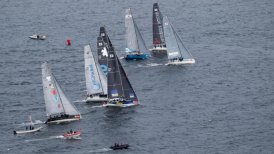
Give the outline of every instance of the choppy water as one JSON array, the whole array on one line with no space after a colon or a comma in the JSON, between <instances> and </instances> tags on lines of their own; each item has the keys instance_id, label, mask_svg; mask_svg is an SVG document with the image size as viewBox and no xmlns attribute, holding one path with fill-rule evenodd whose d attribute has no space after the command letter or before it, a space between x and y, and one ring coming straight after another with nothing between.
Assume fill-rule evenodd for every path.
<instances>
[{"instance_id":1,"label":"choppy water","mask_svg":"<svg viewBox=\"0 0 274 154\"><path fill-rule=\"evenodd\" d=\"M124 10L130 6L145 40L150 47L152 40L151 20L152 5L154 1L141 0L137 1L119 0L16 0L0 0L0 99L1 113L0 126L2 134L0 141L0 153L138 153L242 153L263 153L268 154L274 152L274 23L274 1L270 0L202 0L158 0L162 13L168 15L188 48L197 60L196 65L185 67L165 67L166 59L153 59L141 62L122 62L142 105L134 108L113 110L102 108L95 108L84 103L75 103L83 116L82 121L61 125L55 125L46 127L39 133L15 136L11 132L20 126L31 113L33 119L46 121L42 89L40 64L44 61L49 61L57 78L70 100L75 101L84 99L85 92L84 75L83 46L90 43L95 47L96 38L99 32L99 26L106 25L110 37L120 56L124 47ZM67 141L57 137L71 128L83 131L80 140ZM129 143L132 147L128 150L116 152L107 150L114 142ZM49 36L46 41L29 40L28 36L35 33L43 34ZM67 37L71 38L72 46L65 46Z\"/></svg>"}]
</instances>

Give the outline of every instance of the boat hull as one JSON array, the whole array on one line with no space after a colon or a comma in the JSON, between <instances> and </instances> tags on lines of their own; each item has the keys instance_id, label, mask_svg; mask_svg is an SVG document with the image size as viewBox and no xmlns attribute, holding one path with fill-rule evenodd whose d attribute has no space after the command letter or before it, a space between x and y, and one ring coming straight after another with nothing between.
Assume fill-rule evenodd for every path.
<instances>
[{"instance_id":1,"label":"boat hull","mask_svg":"<svg viewBox=\"0 0 274 154\"><path fill-rule=\"evenodd\" d=\"M126 103L118 101L114 101L116 102L109 102L105 104L102 105L105 107L116 107L120 108L131 107L139 105L139 102L135 101L128 103L127 101Z\"/></svg>"},{"instance_id":2,"label":"boat hull","mask_svg":"<svg viewBox=\"0 0 274 154\"><path fill-rule=\"evenodd\" d=\"M46 36L41 36L37 37L37 35L33 35L28 37L31 39L40 40L45 40L46 38Z\"/></svg>"},{"instance_id":3,"label":"boat hull","mask_svg":"<svg viewBox=\"0 0 274 154\"><path fill-rule=\"evenodd\" d=\"M32 130L16 131L14 131L14 134L21 134L32 133L40 131L41 128L42 130L42 127L37 127L39 128L36 128Z\"/></svg>"},{"instance_id":4,"label":"boat hull","mask_svg":"<svg viewBox=\"0 0 274 154\"><path fill-rule=\"evenodd\" d=\"M177 60L179 61L170 61L165 65L184 65L191 64L195 64L196 60L195 62L195 59L185 59L181 61Z\"/></svg>"},{"instance_id":5,"label":"boat hull","mask_svg":"<svg viewBox=\"0 0 274 154\"><path fill-rule=\"evenodd\" d=\"M80 120L80 118L71 118L67 119L63 119L51 121L47 122L47 124L55 124L66 123L74 121Z\"/></svg>"},{"instance_id":6,"label":"boat hull","mask_svg":"<svg viewBox=\"0 0 274 154\"><path fill-rule=\"evenodd\" d=\"M106 97L95 96L93 97L87 97L85 101L87 103L96 103L107 102L108 100L108 98Z\"/></svg>"},{"instance_id":7,"label":"boat hull","mask_svg":"<svg viewBox=\"0 0 274 154\"><path fill-rule=\"evenodd\" d=\"M128 60L142 60L150 58L149 57L149 55L147 54L129 54L125 56L125 59Z\"/></svg>"}]
</instances>

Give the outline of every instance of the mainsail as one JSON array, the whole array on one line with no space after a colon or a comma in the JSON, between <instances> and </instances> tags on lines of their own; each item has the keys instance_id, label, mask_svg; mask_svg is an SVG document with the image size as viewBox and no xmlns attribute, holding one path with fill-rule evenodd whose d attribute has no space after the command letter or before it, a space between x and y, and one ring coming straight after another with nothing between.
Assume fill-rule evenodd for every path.
<instances>
[{"instance_id":1,"label":"mainsail","mask_svg":"<svg viewBox=\"0 0 274 154\"><path fill-rule=\"evenodd\" d=\"M161 13L159 8L158 3L154 3L153 6L153 18L152 22L153 36L153 43L156 47L156 45L160 45L164 46L165 44L164 34L163 27L163 17Z\"/></svg>"},{"instance_id":2,"label":"mainsail","mask_svg":"<svg viewBox=\"0 0 274 154\"><path fill-rule=\"evenodd\" d=\"M180 58L187 59L193 59L192 55L191 54L185 47L182 42L180 38L174 29L172 24L169 20L167 16L165 16L163 20L164 25L165 39L167 47L168 55L168 59Z\"/></svg>"},{"instance_id":3,"label":"mainsail","mask_svg":"<svg viewBox=\"0 0 274 154\"><path fill-rule=\"evenodd\" d=\"M97 36L97 48L98 58L98 62L100 65L101 69L105 75L106 77L108 73L108 66L107 62L108 52L106 47L106 43L104 43L103 37L99 36L98 38ZM100 35L102 34L104 33L100 33ZM104 35L106 34L105 32Z\"/></svg>"},{"instance_id":4,"label":"mainsail","mask_svg":"<svg viewBox=\"0 0 274 154\"><path fill-rule=\"evenodd\" d=\"M100 27L100 31L99 36L101 36L102 37L104 42L106 43L108 47L112 47L112 44L106 31L105 27Z\"/></svg>"},{"instance_id":5,"label":"mainsail","mask_svg":"<svg viewBox=\"0 0 274 154\"><path fill-rule=\"evenodd\" d=\"M85 69L86 85L87 89L87 93L88 95L99 94L107 94L107 81L106 77L103 73L100 67L98 67L99 65L95 60L93 54L89 45L87 45L84 47Z\"/></svg>"},{"instance_id":6,"label":"mainsail","mask_svg":"<svg viewBox=\"0 0 274 154\"><path fill-rule=\"evenodd\" d=\"M42 75L43 89L45 102L46 106L46 110L47 116L63 114L72 115L78 115L80 114L77 110L75 106L68 100L57 81L56 80L56 79L52 73L51 70L46 62L42 64Z\"/></svg>"},{"instance_id":7,"label":"mainsail","mask_svg":"<svg viewBox=\"0 0 274 154\"><path fill-rule=\"evenodd\" d=\"M126 9L125 19L126 35L127 51L130 52L144 52L148 51L146 47L145 43L141 35L136 23L135 22L131 12L131 9Z\"/></svg>"},{"instance_id":8,"label":"mainsail","mask_svg":"<svg viewBox=\"0 0 274 154\"><path fill-rule=\"evenodd\" d=\"M108 79L108 98L110 99L119 98L123 98L129 100L138 101L137 97L130 83L122 66L115 52L113 47L110 47L109 50L109 55L108 62L109 72L107 77Z\"/></svg>"}]
</instances>

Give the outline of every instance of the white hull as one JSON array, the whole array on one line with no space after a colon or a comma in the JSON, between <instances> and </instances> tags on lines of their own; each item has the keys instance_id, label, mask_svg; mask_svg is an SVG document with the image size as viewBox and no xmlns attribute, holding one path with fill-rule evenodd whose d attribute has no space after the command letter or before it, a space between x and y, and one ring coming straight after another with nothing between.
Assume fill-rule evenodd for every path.
<instances>
[{"instance_id":1,"label":"white hull","mask_svg":"<svg viewBox=\"0 0 274 154\"><path fill-rule=\"evenodd\" d=\"M154 48L154 47L151 49L149 49L150 51L155 52L166 52L167 50L167 48L163 47L158 47Z\"/></svg>"},{"instance_id":2,"label":"white hull","mask_svg":"<svg viewBox=\"0 0 274 154\"><path fill-rule=\"evenodd\" d=\"M40 127L36 128L32 130L16 131L15 130L15 134L20 134L31 133L35 132L40 131L40 129L43 127Z\"/></svg>"},{"instance_id":3,"label":"white hull","mask_svg":"<svg viewBox=\"0 0 274 154\"><path fill-rule=\"evenodd\" d=\"M87 97L85 101L87 103L94 103L103 102L107 102L108 100L108 98L106 97L92 96L94 97Z\"/></svg>"},{"instance_id":4,"label":"white hull","mask_svg":"<svg viewBox=\"0 0 274 154\"><path fill-rule=\"evenodd\" d=\"M74 118L70 119L64 119L58 120L47 122L49 124L55 124L66 123L74 121L81 120L78 118Z\"/></svg>"},{"instance_id":5,"label":"white hull","mask_svg":"<svg viewBox=\"0 0 274 154\"><path fill-rule=\"evenodd\" d=\"M34 39L41 40L45 40L46 38L46 36L39 35L39 39L37 36L37 35L31 35L33 36L29 36L29 38Z\"/></svg>"},{"instance_id":6,"label":"white hull","mask_svg":"<svg viewBox=\"0 0 274 154\"><path fill-rule=\"evenodd\" d=\"M178 61L180 60L174 61L170 61L165 65L180 65L191 64L195 64L195 59L185 59L182 61Z\"/></svg>"}]
</instances>

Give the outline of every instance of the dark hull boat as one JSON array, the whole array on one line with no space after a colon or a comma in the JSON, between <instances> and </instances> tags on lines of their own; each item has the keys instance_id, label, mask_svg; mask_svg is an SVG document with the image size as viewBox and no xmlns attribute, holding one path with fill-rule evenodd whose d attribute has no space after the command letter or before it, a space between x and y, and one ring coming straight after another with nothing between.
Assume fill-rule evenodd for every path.
<instances>
[{"instance_id":1,"label":"dark hull boat","mask_svg":"<svg viewBox=\"0 0 274 154\"><path fill-rule=\"evenodd\" d=\"M154 3L153 6L153 16L152 21L153 39L153 48L149 50L151 51L153 56L160 56L158 57L166 56L167 52L164 35L163 24L163 17L161 13L159 8L158 3Z\"/></svg>"},{"instance_id":2,"label":"dark hull boat","mask_svg":"<svg viewBox=\"0 0 274 154\"><path fill-rule=\"evenodd\" d=\"M110 149L115 150L119 150L128 149L129 147L129 145L128 144L124 144L118 145L120 144L115 144L115 145L110 147Z\"/></svg>"},{"instance_id":3,"label":"dark hull boat","mask_svg":"<svg viewBox=\"0 0 274 154\"><path fill-rule=\"evenodd\" d=\"M123 68L118 57L117 56L113 46L112 45L110 40L106 33L104 33L104 39L103 37L100 39L106 40L101 44L103 49L104 48L107 50L108 58L107 57L108 71L107 78L108 102L103 104L103 106L108 107L128 107L138 105L139 103L138 99L131 85Z\"/></svg>"}]
</instances>

